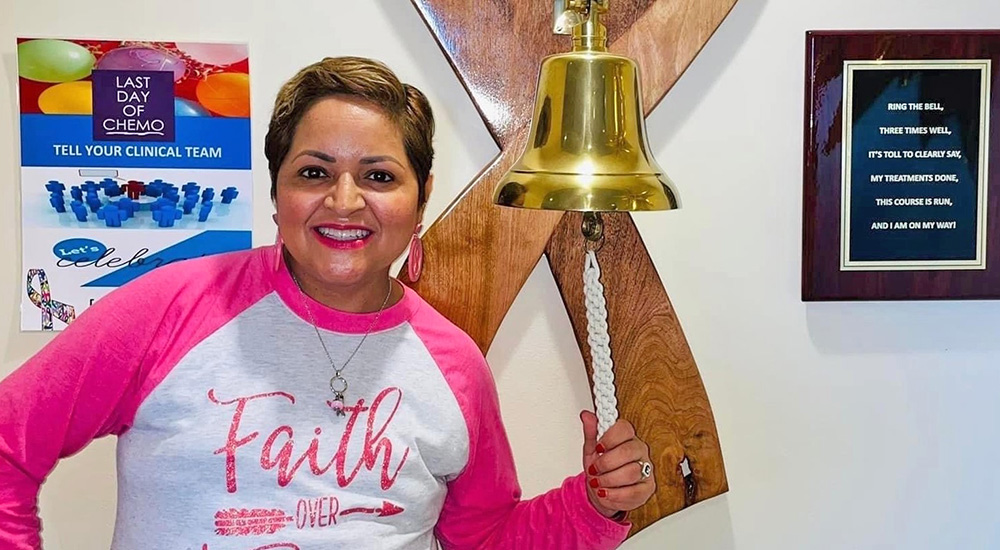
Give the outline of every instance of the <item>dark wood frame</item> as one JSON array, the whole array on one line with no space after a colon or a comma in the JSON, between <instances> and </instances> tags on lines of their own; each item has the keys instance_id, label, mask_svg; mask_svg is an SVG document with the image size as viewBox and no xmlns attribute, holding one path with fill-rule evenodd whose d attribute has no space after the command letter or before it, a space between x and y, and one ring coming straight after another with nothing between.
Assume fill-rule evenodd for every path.
<instances>
[{"instance_id":1,"label":"dark wood frame","mask_svg":"<svg viewBox=\"0 0 1000 550\"><path fill-rule=\"evenodd\" d=\"M802 300L808 301L861 300L974 299L1000 298L1000 208L1000 190L995 187L1000 180L1000 159L993 155L987 173L986 270L840 271L843 90L841 86L825 86L843 74L844 60L884 59L889 60L992 59L991 87L994 92L989 104L991 122L987 142L988 151L995 151L1000 144L997 125L1000 108L995 92L1000 73L1000 31L933 31L811 31L806 34L803 215ZM819 109L831 109L835 103L838 109L831 125L824 129L815 123Z\"/></svg>"}]
</instances>

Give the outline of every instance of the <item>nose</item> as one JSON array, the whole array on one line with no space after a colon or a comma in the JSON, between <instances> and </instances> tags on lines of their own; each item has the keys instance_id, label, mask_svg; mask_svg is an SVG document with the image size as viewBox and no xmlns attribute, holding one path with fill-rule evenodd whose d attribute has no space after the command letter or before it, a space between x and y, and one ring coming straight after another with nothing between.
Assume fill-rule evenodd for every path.
<instances>
[{"instance_id":1,"label":"nose","mask_svg":"<svg viewBox=\"0 0 1000 550\"><path fill-rule=\"evenodd\" d=\"M357 184L351 173L344 172L337 179L324 199L324 203L325 207L333 211L340 217L348 217L353 213L365 207L365 202L362 190Z\"/></svg>"}]
</instances>

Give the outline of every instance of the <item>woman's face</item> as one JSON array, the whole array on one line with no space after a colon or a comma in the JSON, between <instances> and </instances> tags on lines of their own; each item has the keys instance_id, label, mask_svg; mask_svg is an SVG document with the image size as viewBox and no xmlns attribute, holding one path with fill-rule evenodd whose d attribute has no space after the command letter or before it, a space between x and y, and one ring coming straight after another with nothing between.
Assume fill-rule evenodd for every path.
<instances>
[{"instance_id":1,"label":"woman's face","mask_svg":"<svg viewBox=\"0 0 1000 550\"><path fill-rule=\"evenodd\" d=\"M401 135L395 125L374 105L358 98L346 96L332 96L318 101L304 115L297 128L289 151L278 171L276 195L276 222L298 277L330 291L360 290L377 285L383 289L390 264L406 249L422 214L418 206L418 181L406 155Z\"/></svg>"}]
</instances>

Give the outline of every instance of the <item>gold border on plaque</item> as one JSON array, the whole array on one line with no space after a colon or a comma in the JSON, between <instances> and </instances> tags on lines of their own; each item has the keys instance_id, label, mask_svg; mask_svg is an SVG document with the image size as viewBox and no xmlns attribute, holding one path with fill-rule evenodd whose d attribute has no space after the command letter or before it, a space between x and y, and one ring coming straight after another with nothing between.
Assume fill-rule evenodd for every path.
<instances>
[{"instance_id":1,"label":"gold border on plaque","mask_svg":"<svg viewBox=\"0 0 1000 550\"><path fill-rule=\"evenodd\" d=\"M987 204L989 116L991 85L991 59L967 60L844 60L842 177L841 240L840 271L888 271L933 270L986 270L986 231L987 227L986 210ZM977 235L976 260L914 260L882 261L850 261L849 256L850 247L851 169L854 70L972 69L977 67L981 72L979 156L977 221L978 225Z\"/></svg>"}]
</instances>

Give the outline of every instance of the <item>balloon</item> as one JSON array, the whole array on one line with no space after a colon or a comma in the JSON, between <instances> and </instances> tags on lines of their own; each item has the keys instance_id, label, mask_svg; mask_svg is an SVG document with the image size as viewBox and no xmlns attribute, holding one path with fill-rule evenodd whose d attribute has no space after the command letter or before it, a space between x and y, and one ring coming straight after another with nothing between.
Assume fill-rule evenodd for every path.
<instances>
[{"instance_id":1,"label":"balloon","mask_svg":"<svg viewBox=\"0 0 1000 550\"><path fill-rule=\"evenodd\" d=\"M92 114L92 85L90 81L75 81L57 84L46 89L39 95L38 104L41 111L45 114L88 115Z\"/></svg>"},{"instance_id":2,"label":"balloon","mask_svg":"<svg viewBox=\"0 0 1000 550\"><path fill-rule=\"evenodd\" d=\"M230 44L190 43L177 43L176 45L179 50L193 59L197 61L208 65L225 66L247 59L248 55L246 45Z\"/></svg>"},{"instance_id":3,"label":"balloon","mask_svg":"<svg viewBox=\"0 0 1000 550\"><path fill-rule=\"evenodd\" d=\"M198 104L192 101L181 98L175 98L174 103L174 112L175 116L210 116L210 113Z\"/></svg>"},{"instance_id":4,"label":"balloon","mask_svg":"<svg viewBox=\"0 0 1000 550\"><path fill-rule=\"evenodd\" d=\"M175 82L181 80L186 72L186 65L184 61L174 54L161 50L144 46L125 46L107 52L97 63L96 68L100 70L154 71L173 71Z\"/></svg>"},{"instance_id":5,"label":"balloon","mask_svg":"<svg viewBox=\"0 0 1000 550\"><path fill-rule=\"evenodd\" d=\"M49 83L58 83L79 80L90 75L94 67L95 57L87 48L72 42L62 40L40 39L20 43L17 47L18 72L21 77L31 80Z\"/></svg>"},{"instance_id":6,"label":"balloon","mask_svg":"<svg viewBox=\"0 0 1000 550\"><path fill-rule=\"evenodd\" d=\"M250 117L249 88L249 76L244 73L219 73L210 75L197 84L195 93L200 104L214 113L229 117Z\"/></svg>"}]
</instances>

